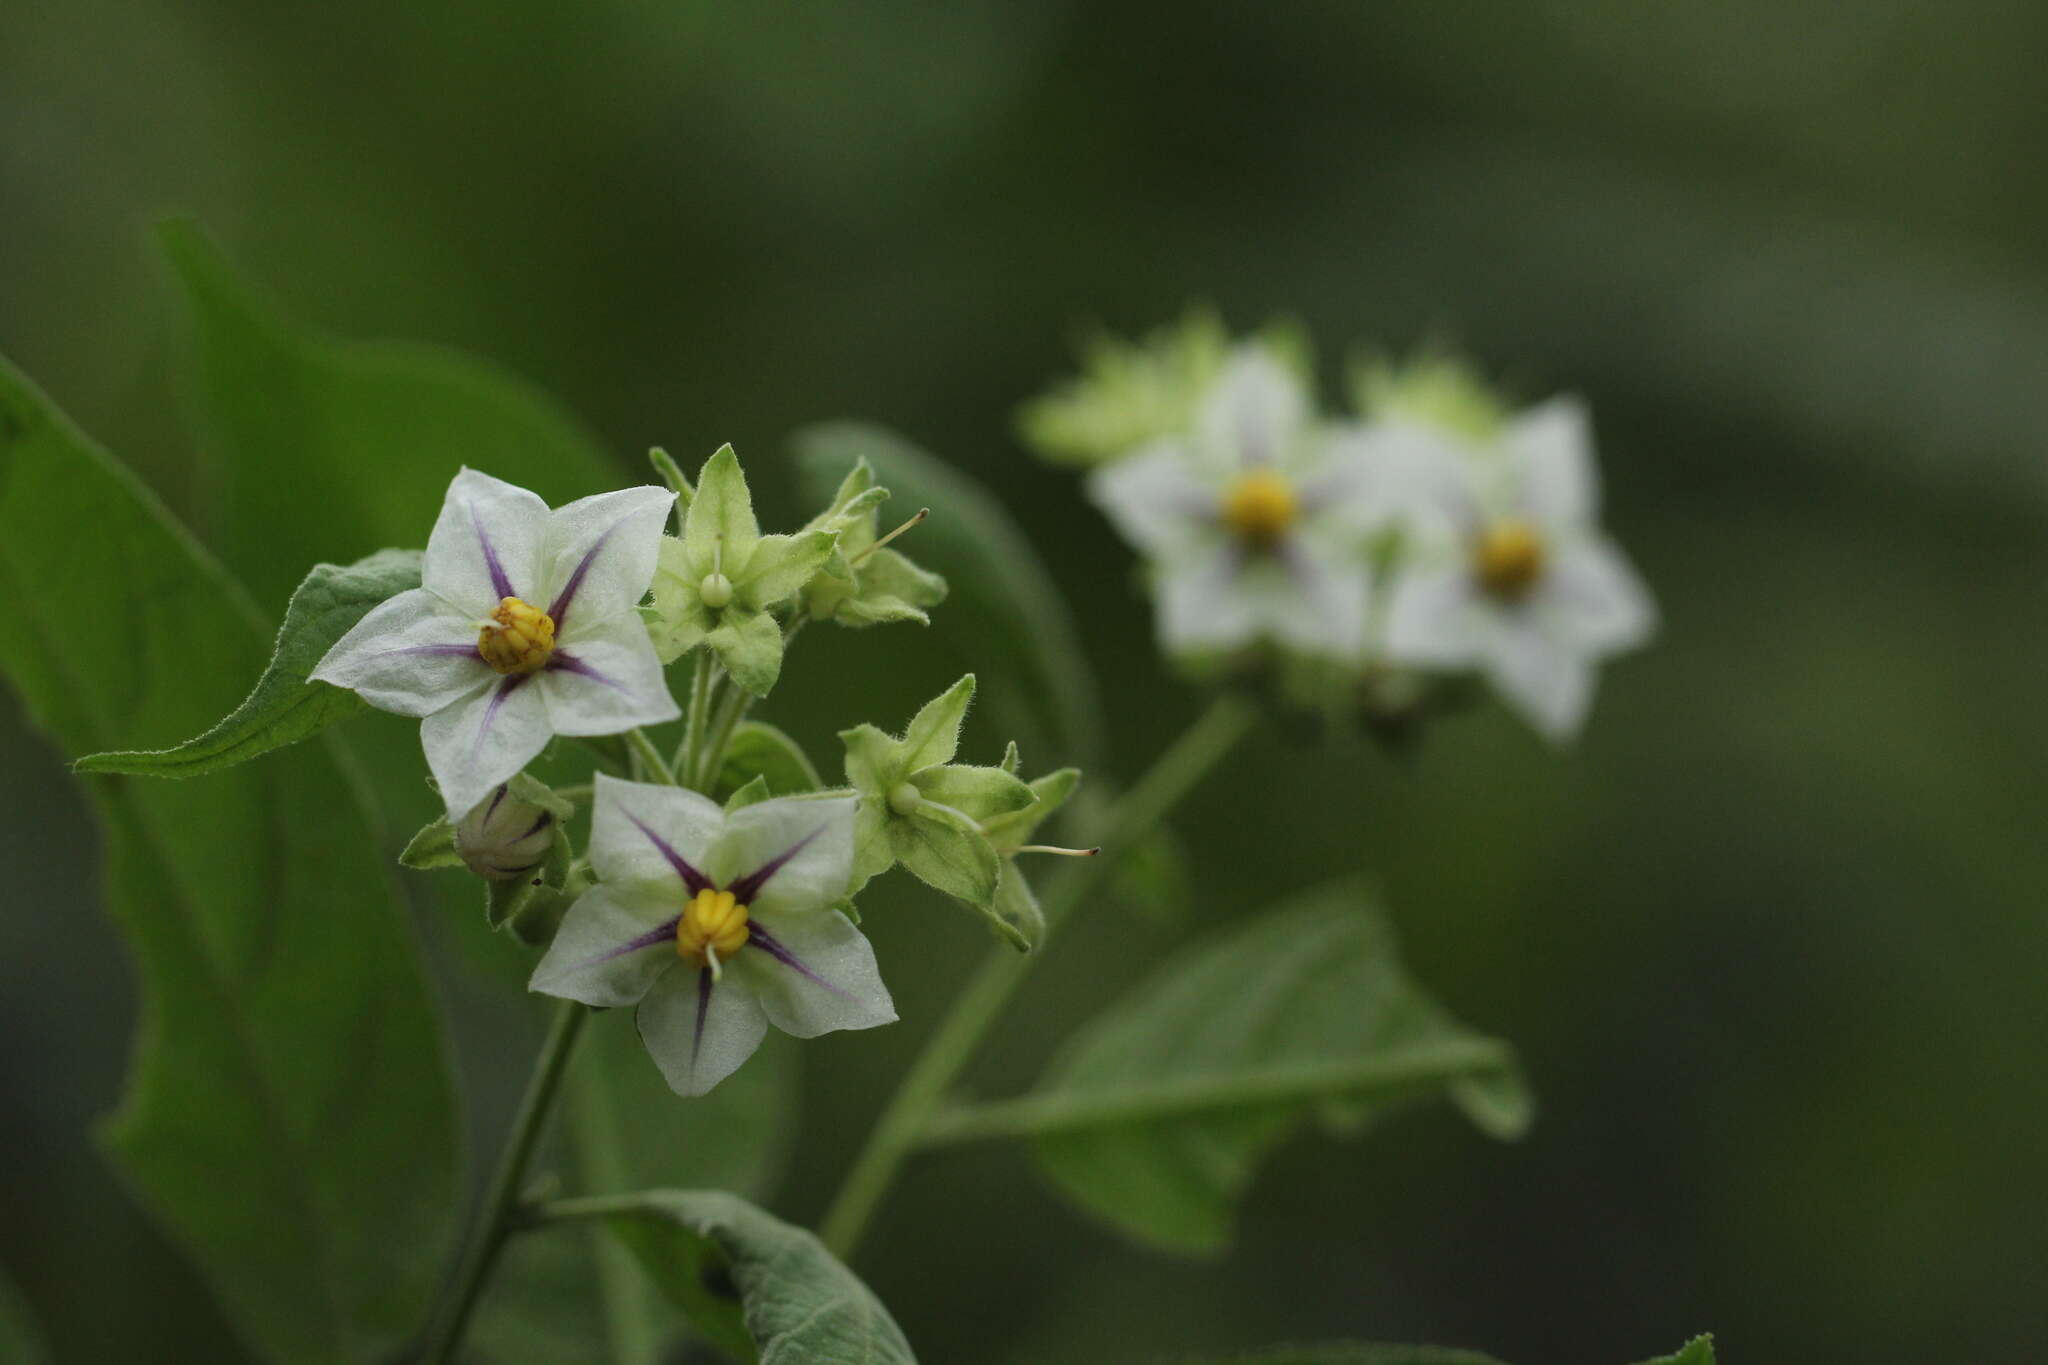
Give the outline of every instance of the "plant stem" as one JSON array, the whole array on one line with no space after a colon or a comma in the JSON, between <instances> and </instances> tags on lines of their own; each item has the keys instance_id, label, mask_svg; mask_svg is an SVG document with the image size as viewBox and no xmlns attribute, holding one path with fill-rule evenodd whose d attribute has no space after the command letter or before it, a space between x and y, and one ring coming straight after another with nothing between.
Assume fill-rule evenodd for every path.
<instances>
[{"instance_id":1,"label":"plant stem","mask_svg":"<svg viewBox=\"0 0 2048 1365\"><path fill-rule=\"evenodd\" d=\"M821 1225L820 1234L827 1247L843 1259L850 1255L905 1158L918 1145L944 1096L1039 954L1024 955L1001 949L984 961L926 1043L874 1125ZM1253 705L1232 693L1219 697L1113 808L1100 856L1069 862L1051 881L1042 900L1049 935L1081 903L1138 838L1156 826L1235 745L1257 717Z\"/></svg>"},{"instance_id":2,"label":"plant stem","mask_svg":"<svg viewBox=\"0 0 2048 1365\"><path fill-rule=\"evenodd\" d=\"M576 1001L563 1001L536 1063L488 1188L470 1242L434 1316L421 1365L447 1365L455 1359L472 1314L513 1223L521 1184L588 1009Z\"/></svg>"},{"instance_id":3,"label":"plant stem","mask_svg":"<svg viewBox=\"0 0 2048 1365\"><path fill-rule=\"evenodd\" d=\"M628 732L629 741L634 751L654 778L666 785L676 785L676 776L669 763L653 740L639 727L635 727Z\"/></svg>"},{"instance_id":4,"label":"plant stem","mask_svg":"<svg viewBox=\"0 0 2048 1365\"><path fill-rule=\"evenodd\" d=\"M674 770L686 778L692 777L697 765L713 687L713 661L709 648L700 646L695 659L684 734L673 761Z\"/></svg>"},{"instance_id":5,"label":"plant stem","mask_svg":"<svg viewBox=\"0 0 2048 1365\"><path fill-rule=\"evenodd\" d=\"M709 794L715 786L731 736L738 722L752 705L754 697L735 682L730 686L707 736L692 784L697 790Z\"/></svg>"}]
</instances>

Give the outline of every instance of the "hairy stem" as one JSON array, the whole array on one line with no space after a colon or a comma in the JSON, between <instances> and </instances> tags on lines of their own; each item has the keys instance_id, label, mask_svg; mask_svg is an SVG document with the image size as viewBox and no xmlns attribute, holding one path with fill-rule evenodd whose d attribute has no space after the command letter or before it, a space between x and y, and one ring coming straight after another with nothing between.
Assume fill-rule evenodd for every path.
<instances>
[{"instance_id":1,"label":"hairy stem","mask_svg":"<svg viewBox=\"0 0 2048 1365\"><path fill-rule=\"evenodd\" d=\"M474 1230L433 1317L421 1365L448 1365L454 1361L477 1303L507 1237L513 1229L521 1184L550 1110L575 1041L589 1010L579 1002L563 1001L536 1063L489 1185Z\"/></svg>"},{"instance_id":2,"label":"hairy stem","mask_svg":"<svg viewBox=\"0 0 2048 1365\"><path fill-rule=\"evenodd\" d=\"M673 761L673 769L685 779L692 779L697 766L714 685L712 657L708 647L700 647L696 655L687 710L684 734Z\"/></svg>"},{"instance_id":3,"label":"hairy stem","mask_svg":"<svg viewBox=\"0 0 2048 1365\"><path fill-rule=\"evenodd\" d=\"M649 775L664 785L676 785L676 775L658 747L642 728L636 727L628 732L629 743Z\"/></svg>"},{"instance_id":4,"label":"hairy stem","mask_svg":"<svg viewBox=\"0 0 2048 1365\"><path fill-rule=\"evenodd\" d=\"M999 949L976 972L925 1045L882 1112L821 1225L820 1237L837 1256L849 1257L908 1154L920 1144L946 1093L1037 958ZM1228 693L1218 698L1115 806L1101 838L1102 855L1067 863L1049 884L1041 900L1049 934L1079 906L1138 838L1155 827L1238 742L1257 715L1246 700Z\"/></svg>"}]
</instances>

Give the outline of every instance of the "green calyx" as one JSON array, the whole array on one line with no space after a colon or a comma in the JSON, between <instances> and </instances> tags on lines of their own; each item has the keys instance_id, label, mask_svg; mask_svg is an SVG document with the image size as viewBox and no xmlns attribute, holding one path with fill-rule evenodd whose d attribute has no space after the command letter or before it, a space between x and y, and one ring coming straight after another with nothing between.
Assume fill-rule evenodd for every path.
<instances>
[{"instance_id":1,"label":"green calyx","mask_svg":"<svg viewBox=\"0 0 2048 1365\"><path fill-rule=\"evenodd\" d=\"M974 692L975 678L970 674L919 710L899 739L867 724L842 732L847 781L861 799L856 827L855 880L859 884L899 863L925 883L977 909L997 935L1021 950L1031 945L993 911L1003 876L1002 857L989 832L1039 800L1032 787L1003 767L954 764L961 727Z\"/></svg>"},{"instance_id":2,"label":"green calyx","mask_svg":"<svg viewBox=\"0 0 2048 1365\"><path fill-rule=\"evenodd\" d=\"M736 454L727 444L704 463L684 517L681 536L663 541L653 586L652 637L663 662L670 662L701 645L711 649L739 686L756 696L766 695L779 676L785 634L774 610L786 606L835 552L838 531L815 526L793 535L762 535L755 518L747 485Z\"/></svg>"},{"instance_id":3,"label":"green calyx","mask_svg":"<svg viewBox=\"0 0 2048 1365\"><path fill-rule=\"evenodd\" d=\"M806 532L825 531L837 534L836 549L802 589L801 602L810 618L856 628L902 621L930 624L927 609L942 602L948 592L944 578L921 568L884 542L922 518L922 512L886 538L878 535L879 506L891 496L888 490L875 484L872 468L861 458L846 475L829 506L808 524Z\"/></svg>"}]
</instances>

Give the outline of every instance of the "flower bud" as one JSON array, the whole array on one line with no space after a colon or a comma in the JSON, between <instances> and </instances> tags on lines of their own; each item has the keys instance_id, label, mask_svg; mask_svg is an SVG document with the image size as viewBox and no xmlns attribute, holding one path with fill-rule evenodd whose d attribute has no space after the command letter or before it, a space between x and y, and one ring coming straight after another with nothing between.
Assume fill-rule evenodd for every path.
<instances>
[{"instance_id":1,"label":"flower bud","mask_svg":"<svg viewBox=\"0 0 2048 1365\"><path fill-rule=\"evenodd\" d=\"M547 856L553 844L556 818L550 810L512 795L507 786L501 786L455 826L455 847L464 864L477 876L490 881L513 881L533 874Z\"/></svg>"},{"instance_id":2,"label":"flower bud","mask_svg":"<svg viewBox=\"0 0 2048 1365\"><path fill-rule=\"evenodd\" d=\"M720 611L731 603L734 593L733 583L722 573L714 571L703 578L699 586L699 595L705 607Z\"/></svg>"}]
</instances>

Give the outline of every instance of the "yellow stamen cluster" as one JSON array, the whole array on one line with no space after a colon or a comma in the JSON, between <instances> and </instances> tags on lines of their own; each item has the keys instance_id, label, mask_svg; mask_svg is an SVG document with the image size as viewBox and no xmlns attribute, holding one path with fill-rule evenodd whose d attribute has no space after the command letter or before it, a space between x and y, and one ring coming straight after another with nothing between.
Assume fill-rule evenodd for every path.
<instances>
[{"instance_id":1,"label":"yellow stamen cluster","mask_svg":"<svg viewBox=\"0 0 2048 1365\"><path fill-rule=\"evenodd\" d=\"M556 626L548 614L518 598L508 596L503 599L479 631L477 649L481 658L500 675L530 674L546 666L554 652Z\"/></svg>"},{"instance_id":2,"label":"yellow stamen cluster","mask_svg":"<svg viewBox=\"0 0 2048 1365\"><path fill-rule=\"evenodd\" d=\"M677 923L676 940L678 956L700 967L731 959L749 940L749 918L746 905L738 904L733 892L706 888L695 895L687 904Z\"/></svg>"},{"instance_id":3,"label":"yellow stamen cluster","mask_svg":"<svg viewBox=\"0 0 2048 1365\"><path fill-rule=\"evenodd\" d=\"M1221 515L1228 528L1242 539L1258 546L1270 546L1288 530L1298 516L1299 504L1294 487L1286 477L1270 469L1256 468L1239 475L1224 495Z\"/></svg>"},{"instance_id":4,"label":"yellow stamen cluster","mask_svg":"<svg viewBox=\"0 0 2048 1365\"><path fill-rule=\"evenodd\" d=\"M1528 592L1540 578L1546 566L1548 550L1540 534L1524 520L1509 518L1493 522L1481 536L1474 551L1474 570L1481 586L1493 596L1510 601L1518 600Z\"/></svg>"}]
</instances>

